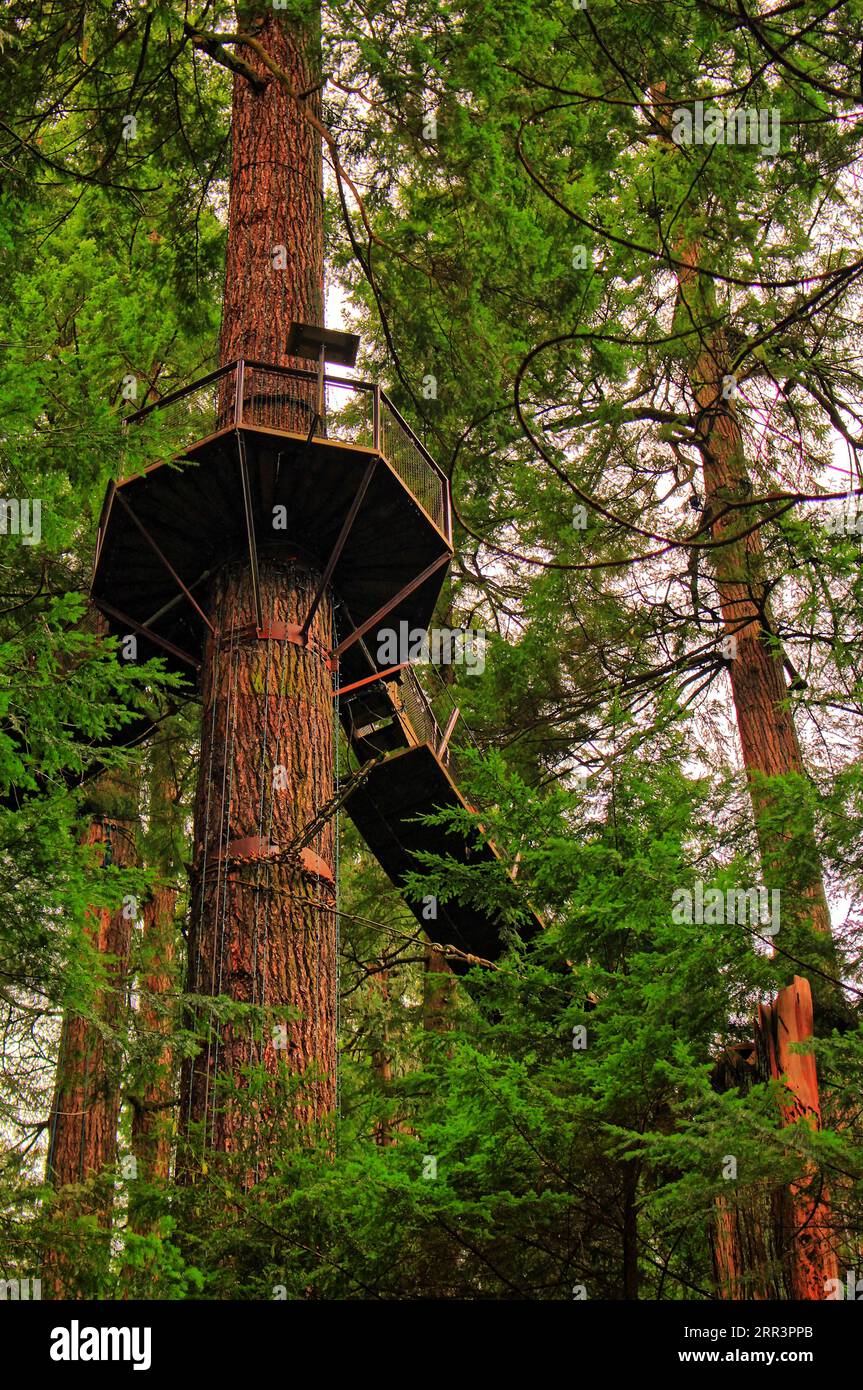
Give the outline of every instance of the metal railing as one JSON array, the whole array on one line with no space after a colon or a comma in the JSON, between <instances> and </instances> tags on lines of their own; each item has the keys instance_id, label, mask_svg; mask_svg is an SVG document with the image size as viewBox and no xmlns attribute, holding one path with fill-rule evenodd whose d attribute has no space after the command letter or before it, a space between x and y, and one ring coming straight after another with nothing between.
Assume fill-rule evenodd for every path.
<instances>
[{"instance_id":1,"label":"metal railing","mask_svg":"<svg viewBox=\"0 0 863 1390\"><path fill-rule=\"evenodd\" d=\"M430 744L441 762L446 766L457 783L464 779L464 760L459 758L459 747L476 741L446 688L442 685L436 697L430 698L411 665L405 665L399 673L399 692L404 708L404 712L419 742Z\"/></svg>"},{"instance_id":2,"label":"metal railing","mask_svg":"<svg viewBox=\"0 0 863 1390\"><path fill-rule=\"evenodd\" d=\"M452 534L448 479L378 384L327 374L323 377L323 403L319 397L321 383L317 371L239 359L127 416L125 423L142 427L136 455L150 442L150 430L159 447L176 452L222 429L246 426L339 441L379 451L404 485L449 541Z\"/></svg>"}]
</instances>

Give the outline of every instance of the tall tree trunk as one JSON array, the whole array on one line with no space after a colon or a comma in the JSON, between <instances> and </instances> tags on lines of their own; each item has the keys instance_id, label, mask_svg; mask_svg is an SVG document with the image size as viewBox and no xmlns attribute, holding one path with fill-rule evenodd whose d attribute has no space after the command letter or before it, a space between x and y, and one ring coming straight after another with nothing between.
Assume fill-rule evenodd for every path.
<instances>
[{"instance_id":1,"label":"tall tree trunk","mask_svg":"<svg viewBox=\"0 0 863 1390\"><path fill-rule=\"evenodd\" d=\"M182 1101L185 1122L207 1122L201 1146L231 1152L254 1146L257 1172L263 1171L262 1146L279 1126L273 1107L259 1101L256 1122L243 1121L237 1103L220 1103L226 1077L240 1085L246 1069L258 1062L273 1076L306 1074L311 1085L297 1103L296 1114L318 1120L334 1109L336 936L333 890L334 839L332 818L325 819L308 846L296 843L333 794L333 733L332 678L321 654L331 647L331 611L326 601L317 609L308 649L286 640L256 638L251 576L245 564L225 568L214 582L210 608L217 632L209 638L204 665L201 771L196 806L189 990L198 994L220 995L275 1011L265 1036L255 1043L251 1026L240 1021L211 1026L205 1050L185 1070ZM298 560L261 553L260 580L267 630L284 630L303 621L318 578Z\"/></svg>"},{"instance_id":2,"label":"tall tree trunk","mask_svg":"<svg viewBox=\"0 0 863 1390\"><path fill-rule=\"evenodd\" d=\"M225 283L219 353L222 365L240 357L285 365L288 333L293 320L322 324L324 272L322 151L320 138L286 88L249 49L242 56L267 85L258 93L244 77L235 76L232 101L232 150ZM301 105L320 119L320 13L304 31L297 19L286 19L271 11L256 36L271 59L286 75L295 91L308 94Z\"/></svg>"},{"instance_id":3,"label":"tall tree trunk","mask_svg":"<svg viewBox=\"0 0 863 1390\"><path fill-rule=\"evenodd\" d=\"M714 551L714 564L724 629L733 642L729 672L743 759L749 782L762 857L768 871L781 853L781 846L766 825L772 801L762 779L793 773L806 775L789 699L782 651L771 627L762 538L754 510L747 505L754 489L747 470L742 437L732 399L723 399L723 382L729 381L730 361L723 332L718 331L700 348L691 371L692 388L699 406L698 432L702 457L706 522L713 540L725 542ZM804 885L811 925L817 932L831 935L831 923L813 835L808 860L811 866L810 881ZM698 250L688 249L681 254L693 269L681 273L681 294L688 302L703 305L705 297L697 272ZM735 539L751 526L750 534Z\"/></svg>"},{"instance_id":4,"label":"tall tree trunk","mask_svg":"<svg viewBox=\"0 0 863 1390\"><path fill-rule=\"evenodd\" d=\"M773 803L767 779L788 774L806 775L785 679L785 658L771 624L760 521L766 506L750 507L753 494L730 376L731 358L723 330L703 327L719 317L712 280L701 273L701 246L695 238L677 243L679 314L685 314L699 345L692 358L689 375L698 410L696 423L704 487L704 536L721 543L711 552L724 632L732 641L729 673L742 754L750 790L764 874L774 878L777 863L787 859L787 839L772 826ZM806 920L814 935L812 950L835 971L838 965L814 829L810 821L795 834L795 858L803 871L798 889L806 905ZM811 982L817 1009L826 1023L847 1018L847 1007L840 991L814 975ZM667 144L676 151L670 136L670 114L674 104L666 95L664 83L652 88L653 107Z\"/></svg>"},{"instance_id":5,"label":"tall tree trunk","mask_svg":"<svg viewBox=\"0 0 863 1390\"><path fill-rule=\"evenodd\" d=\"M771 825L772 797L767 779L790 774L806 775L789 699L784 657L770 619L760 515L751 505L754 488L749 475L740 425L735 408L731 358L723 329L702 327L718 318L713 282L701 272L701 248L696 239L677 245L676 256L683 264L678 273L680 305L697 334L699 347L691 362L690 382L699 410L696 424L702 461L705 530L719 543L714 552L714 569L725 633L732 641L729 671L737 722L765 877L775 877L777 864L787 860L787 844ZM837 971L838 963L814 830L810 823L794 836L797 861L804 869L799 888L807 907L807 925L814 933L829 945L821 955ZM818 1205L818 1231L813 1231L811 1210L807 1217L798 1190L781 1198L792 1207L795 1232L810 1231L810 1243L793 1247L793 1289L812 1289L811 1269L830 1265L831 1253L822 1240L827 1218L826 1202ZM813 973L811 984L822 1026L848 1017L841 989ZM663 83L652 93L658 118L669 144L670 106ZM798 1041L812 1034L814 1022L811 1010L808 1015L809 1034L799 1034ZM820 1253L811 1249L812 1240L823 1243ZM726 1226L720 1248L730 1232ZM812 1082L817 1090L813 1061Z\"/></svg>"},{"instance_id":6,"label":"tall tree trunk","mask_svg":"<svg viewBox=\"0 0 863 1390\"><path fill-rule=\"evenodd\" d=\"M811 991L807 980L795 975L792 984L781 990L771 1005L760 1007L757 1035L760 1074L764 1080L784 1081L788 1101L783 1108L783 1123L788 1126L802 1119L813 1131L821 1128L822 1118L815 1059L812 1055L791 1051L791 1047L811 1037L813 1033L813 1009ZM782 1196L783 1245L792 1298L800 1300L822 1300L825 1296L828 1280L838 1277L838 1265L828 1195L820 1174L811 1173L807 1179L793 1185Z\"/></svg>"},{"instance_id":7,"label":"tall tree trunk","mask_svg":"<svg viewBox=\"0 0 863 1390\"><path fill-rule=\"evenodd\" d=\"M195 814L192 918L189 939L189 990L273 1009L274 1025L261 1037L250 1020L211 1021L202 1053L185 1066L181 1091L182 1123L194 1129L196 1151L255 1152L247 1181L266 1172L265 1154L283 1126L325 1118L335 1107L336 933L332 876L334 834L328 820L299 859L295 842L333 792L332 676L324 658L332 644L331 600L325 594L303 648L295 644L296 630L309 610L320 577L305 563L273 546L260 550L260 585L265 627L257 629L250 568L246 562L225 567L212 584L207 605L217 633L207 639L202 671L203 721L201 764ZM230 208L220 358L225 363L238 357L291 366L286 350L291 322L323 323L323 215L321 143L301 107L320 113L320 19L316 14L307 27L270 11L256 36L296 92L309 93L298 103L250 50L243 55L267 85L260 91L238 75L233 90ZM278 395L281 428L307 429L312 392L287 391L283 380L250 372L245 395ZM295 1095L298 1077L307 1084Z\"/></svg>"},{"instance_id":8,"label":"tall tree trunk","mask_svg":"<svg viewBox=\"0 0 863 1390\"><path fill-rule=\"evenodd\" d=\"M389 1042L388 1012L389 1004L389 971L381 970L371 978L369 986L370 1003L378 1005L378 1016L373 1022L373 1037L371 1049L371 1064L383 1098L387 1097L393 1074ZM374 1140L379 1146L388 1146L395 1142L389 1119L381 1119L375 1123Z\"/></svg>"},{"instance_id":9,"label":"tall tree trunk","mask_svg":"<svg viewBox=\"0 0 863 1390\"><path fill-rule=\"evenodd\" d=\"M51 1117L47 1175L54 1187L83 1182L115 1163L122 1053L106 1039L100 1026L112 1031L121 1023L127 1000L128 969L134 912L127 905L114 912L104 910L89 913L85 931L95 949L107 962L106 982L95 1000L96 1023L68 1011L63 1020ZM101 846L101 863L129 867L135 863L134 822L128 818L102 816L91 823L85 843Z\"/></svg>"},{"instance_id":10,"label":"tall tree trunk","mask_svg":"<svg viewBox=\"0 0 863 1390\"><path fill-rule=\"evenodd\" d=\"M623 1299L634 1302L639 1296L638 1219L638 1185L640 1166L638 1162L630 1160L623 1165L622 1218Z\"/></svg>"}]
</instances>

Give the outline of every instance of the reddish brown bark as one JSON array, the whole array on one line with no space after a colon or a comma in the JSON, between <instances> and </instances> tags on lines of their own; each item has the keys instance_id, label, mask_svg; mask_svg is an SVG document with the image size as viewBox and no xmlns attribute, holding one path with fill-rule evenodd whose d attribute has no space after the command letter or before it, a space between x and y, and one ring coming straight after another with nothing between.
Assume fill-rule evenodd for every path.
<instances>
[{"instance_id":1,"label":"reddish brown bark","mask_svg":"<svg viewBox=\"0 0 863 1390\"><path fill-rule=\"evenodd\" d=\"M389 1004L389 971L381 970L370 980L369 993L373 1008L377 1003L376 1016L373 1020L373 1034L371 1050L371 1064L383 1094L387 1095L393 1075L389 1043L389 1031L387 1015ZM375 1124L374 1135L375 1142L381 1146L391 1145L394 1141L392 1126L388 1120L382 1119Z\"/></svg>"},{"instance_id":2,"label":"reddish brown bark","mask_svg":"<svg viewBox=\"0 0 863 1390\"><path fill-rule=\"evenodd\" d=\"M332 644L331 603L325 595L303 648L272 634L274 624L302 625L319 580L315 571L272 545L259 559L265 637L258 635L249 564L233 564L215 578L208 603L218 635L207 640L202 669L203 737L195 822L194 883L189 948L189 990L290 1012L284 1049L266 1032L249 1020L212 1024L202 1054L184 1067L181 1123L194 1126L200 1161L204 1150L255 1150L254 1178L266 1170L265 1152L284 1126L323 1118L335 1108L336 929L331 874L334 861L332 822L326 822L311 845L323 866L323 877L310 877L293 857L273 862L261 845L245 847L246 863L228 861L229 842L246 839L287 851L333 792L332 676L322 656ZM321 142L302 110L320 114L320 23L316 16L307 27L270 11L256 34L265 51L305 99L298 103L251 50L242 55L266 85L259 91L242 77L234 78L229 226L220 354L222 364L241 358L291 366L286 349L292 321L323 324L323 206ZM249 370L243 398L265 396L279 407L267 422L290 430L309 427L315 391ZM292 1093L289 1077L307 1082L300 1097ZM284 784L273 787L276 767Z\"/></svg>"},{"instance_id":3,"label":"reddish brown bark","mask_svg":"<svg viewBox=\"0 0 863 1390\"><path fill-rule=\"evenodd\" d=\"M714 568L725 632L734 640L736 651L728 666L743 759L750 786L764 867L773 865L781 848L764 828L770 801L761 779L792 773L806 774L788 696L782 651L772 634L764 573L763 541L757 525L745 538L733 539L758 521L746 504L753 491L746 467L742 437L732 401L722 398L722 383L731 367L723 335L718 332L699 354L692 371L693 388L700 410L698 429L701 440L706 519L710 520L711 539L726 542L714 552ZM820 874L815 869L810 882L804 885L812 928L822 933L831 934L829 910ZM695 271L681 276L682 293L695 293ZM817 865L818 859L813 840L810 863ZM698 253L688 256L694 266Z\"/></svg>"},{"instance_id":4,"label":"reddish brown bark","mask_svg":"<svg viewBox=\"0 0 863 1390\"><path fill-rule=\"evenodd\" d=\"M333 795L333 733L332 678L324 657L331 645L331 610L325 599L311 624L309 645L256 637L251 579L245 564L225 568L214 583L209 609L218 633L208 641L204 664L201 769L195 815L194 882L189 947L189 990L297 1014L287 1021L282 1048L278 1014L268 1021L263 1037L253 1021L212 1025L203 1053L185 1068L182 1092L183 1122L205 1124L198 1144L231 1153L254 1147L260 1176L267 1144L277 1141L280 1125L323 1119L335 1106L335 1019L336 935L332 875L334 848L332 817L325 819L307 846L319 859L302 867L296 842ZM297 560L262 553L260 578L266 626L299 624L309 608L318 577ZM302 1095L292 1099L289 1075L308 1081ZM246 1095L233 1099L221 1093L229 1077ZM260 1065L275 1084L249 1078L247 1069ZM292 856L273 860L266 847L283 852L294 846ZM233 851L230 842L253 841Z\"/></svg>"},{"instance_id":5,"label":"reddish brown bark","mask_svg":"<svg viewBox=\"0 0 863 1390\"><path fill-rule=\"evenodd\" d=\"M175 956L174 921L177 893L173 887L157 886L143 909L143 952L145 971L142 982L139 1021L140 1028L156 1039L164 1038L163 1045L148 1070L140 1094L134 1096L131 1141L132 1151L137 1163L137 1177L146 1181L167 1180L169 1175L175 1120L172 1106L173 1080L173 1053L170 1043L170 1019L165 1004L175 985Z\"/></svg>"},{"instance_id":6,"label":"reddish brown bark","mask_svg":"<svg viewBox=\"0 0 863 1390\"><path fill-rule=\"evenodd\" d=\"M725 634L734 641L736 652L728 666L744 765L747 772L763 864L768 871L780 856L782 846L772 839L764 823L770 800L761 779L805 771L788 697L783 654L771 628L759 516L748 504L754 494L730 383L731 360L723 330L714 328L707 332L701 326L718 318L712 283L701 271L701 245L693 240L676 244L681 311L695 330L699 347L692 360L689 377L698 408L696 424L703 469L705 529L700 537L723 543L711 552ZM809 859L812 866L810 881L804 885L812 928L830 935L831 925L813 834ZM666 96L664 82L652 88L654 109L668 145L674 148L669 132L673 104Z\"/></svg>"},{"instance_id":7,"label":"reddish brown bark","mask_svg":"<svg viewBox=\"0 0 863 1390\"><path fill-rule=\"evenodd\" d=\"M774 872L786 846L768 824L772 797L763 779L790 774L806 774L789 700L783 653L773 634L768 601L760 514L749 503L755 492L748 471L741 430L734 406L730 352L722 329L703 330L703 323L717 319L712 281L701 273L701 246L693 239L676 246L681 308L697 331L699 347L693 358L689 381L698 406L697 426L705 496L705 531L718 545L712 556L724 630L734 644L729 671L737 722L765 876ZM721 1206L716 1243L729 1288L737 1288L746 1263L741 1254L743 1242L792 1251L790 1274L785 1281L793 1297L824 1297L810 1292L819 1270L831 1267L832 1253L826 1235L829 1220L825 1194L820 1194L814 1209L798 1188L771 1196L774 1221L745 1220L748 1231L738 1229L732 1209ZM797 848L804 848L809 877L800 884L811 929L832 939L832 929L813 828L805 827ZM774 1016L784 1023L784 997L805 983L795 978L795 985L781 992L771 1009L760 1013L759 1037ZM670 104L660 83L652 93L657 117L669 144ZM826 993L819 976L813 976L829 1013L845 1011L840 987L829 984ZM814 1026L808 983L809 1008L795 1013L798 1040L812 1035ZM751 1296L776 1297L774 1281ZM813 1061L808 1099L817 1098ZM794 1075L800 1086L805 1081L795 1058ZM790 1227L796 1239L786 1238Z\"/></svg>"},{"instance_id":8,"label":"reddish brown bark","mask_svg":"<svg viewBox=\"0 0 863 1390\"><path fill-rule=\"evenodd\" d=\"M257 92L245 78L235 77L233 90L229 228L219 356L223 364L240 357L283 365L309 365L288 360L285 349L292 320L323 324L323 195L321 142L300 106L251 50L243 50L243 57L267 84L263 92ZM257 36L264 49L289 78L294 91L309 93L302 105L320 117L320 28L302 31L294 19L286 20L271 10Z\"/></svg>"},{"instance_id":9,"label":"reddish brown bark","mask_svg":"<svg viewBox=\"0 0 863 1390\"><path fill-rule=\"evenodd\" d=\"M128 967L134 912L127 906L114 912L102 911L89 913L85 930L93 946L107 962L106 979L95 1000L95 1022L68 1011L63 1020L51 1117L47 1177L55 1187L84 1182L116 1162L122 1056L118 1048L111 1046L98 1025L110 1030L117 1028L127 1004ZM135 861L135 848L131 822L104 817L90 824L85 843L99 846L102 862L129 868Z\"/></svg>"},{"instance_id":10,"label":"reddish brown bark","mask_svg":"<svg viewBox=\"0 0 863 1390\"><path fill-rule=\"evenodd\" d=\"M764 1182L760 1190L719 1200L714 1236L714 1263L721 1297L731 1298L822 1300L826 1295L827 1281L839 1275L828 1194L817 1172L783 1190ZM813 1036L812 994L807 981L796 975L791 985L780 991L771 1005L760 1007L755 1050L744 1086L760 1081L780 1080L787 1088L788 1103L782 1106L781 1124L790 1125L801 1119L814 1129L821 1128L821 1109L814 1056L792 1052L792 1046Z\"/></svg>"},{"instance_id":11,"label":"reddish brown bark","mask_svg":"<svg viewBox=\"0 0 863 1390\"><path fill-rule=\"evenodd\" d=\"M772 1005L759 1008L758 1047L763 1075L784 1083L789 1101L783 1106L782 1123L790 1126L801 1119L815 1131L821 1128L822 1118L815 1059L813 1055L792 1051L792 1046L813 1037L813 1010L811 989L807 980L795 975L791 985L781 990ZM785 1206L784 1233L790 1267L791 1296L796 1299L824 1299L828 1281L838 1276L838 1262L833 1246L833 1233L827 1191L816 1173L810 1179L791 1186Z\"/></svg>"},{"instance_id":12,"label":"reddish brown bark","mask_svg":"<svg viewBox=\"0 0 863 1390\"><path fill-rule=\"evenodd\" d=\"M119 1027L128 1004L128 972L134 912L130 903L117 910L88 912L84 931L106 966L105 979L95 998L92 1016L86 1018L68 1010L63 1019L50 1118L46 1179L58 1192L56 1216L61 1230L69 1216L96 1214L101 1226L110 1229L114 1187L109 1183L82 1194L72 1186L88 1183L116 1166L123 1058L121 1048L111 1043L111 1032ZM135 861L133 821L106 815L92 821L85 837L86 844L98 846L101 862L129 868ZM60 1242L44 1252L42 1276L48 1298L74 1298L78 1291L78 1266L75 1254ZM99 786L110 800L118 788L107 778Z\"/></svg>"},{"instance_id":13,"label":"reddish brown bark","mask_svg":"<svg viewBox=\"0 0 863 1390\"><path fill-rule=\"evenodd\" d=\"M425 970L423 982L423 1026L425 1030L435 1032L449 1032L454 1028L452 1014L455 1003L456 979L449 966L443 953L430 945L426 947Z\"/></svg>"}]
</instances>

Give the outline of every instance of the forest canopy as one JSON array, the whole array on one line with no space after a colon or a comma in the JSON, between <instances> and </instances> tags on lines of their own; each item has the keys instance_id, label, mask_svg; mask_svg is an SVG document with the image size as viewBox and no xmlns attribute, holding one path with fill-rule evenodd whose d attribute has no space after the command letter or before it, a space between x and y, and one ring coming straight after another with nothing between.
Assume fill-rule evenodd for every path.
<instances>
[{"instance_id":1,"label":"forest canopy","mask_svg":"<svg viewBox=\"0 0 863 1390\"><path fill-rule=\"evenodd\" d=\"M43 1298L678 1300L821 1298L863 1260L861 950L863 409L860 2L447 0L236 3L8 1L0 7L0 1017L0 1277L42 1280ZM331 355L320 391L316 348L288 347L292 323L359 336L356 368Z\"/></svg>"}]
</instances>

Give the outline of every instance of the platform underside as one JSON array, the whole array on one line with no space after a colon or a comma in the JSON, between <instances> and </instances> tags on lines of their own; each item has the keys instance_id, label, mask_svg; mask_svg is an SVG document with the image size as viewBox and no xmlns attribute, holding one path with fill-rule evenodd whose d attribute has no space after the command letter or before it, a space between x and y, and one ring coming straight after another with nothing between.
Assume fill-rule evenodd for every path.
<instances>
[{"instance_id":1,"label":"platform underside","mask_svg":"<svg viewBox=\"0 0 863 1390\"><path fill-rule=\"evenodd\" d=\"M324 570L373 458L375 467L332 575L337 638L340 642L439 559L442 565L380 621L380 627L428 627L452 551L449 542L380 454L343 442L316 440L310 445L300 436L247 427L222 431L190 449L177 461L155 465L143 475L122 481L105 501L92 594L117 634L130 631L120 612L177 650L172 654L139 632L139 657L164 656L169 668L193 675L206 627L171 573L171 568L203 607L208 578L227 561L248 556L249 546L241 471L241 451L245 452L256 546L271 553L274 544ZM377 624L364 640L346 650L340 667L343 684L389 664L377 661ZM162 553L162 559L141 531L142 526Z\"/></svg>"},{"instance_id":2,"label":"platform underside","mask_svg":"<svg viewBox=\"0 0 863 1390\"><path fill-rule=\"evenodd\" d=\"M468 804L430 747L423 744L385 758L349 796L345 807L363 838L395 886L401 888L408 873L422 870L414 854L419 851L450 857L468 865L494 861L497 854L488 844L467 844L461 836L443 825L429 825L415 818L445 807L468 809ZM503 950L500 922L475 906L466 906L454 900L437 903L437 919L431 922L422 917L422 903L404 899L430 939L486 959L497 959ZM521 937L532 936L542 925L536 917L525 929L518 929ZM449 963L456 973L464 973L468 965L452 959Z\"/></svg>"}]
</instances>

